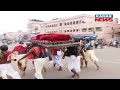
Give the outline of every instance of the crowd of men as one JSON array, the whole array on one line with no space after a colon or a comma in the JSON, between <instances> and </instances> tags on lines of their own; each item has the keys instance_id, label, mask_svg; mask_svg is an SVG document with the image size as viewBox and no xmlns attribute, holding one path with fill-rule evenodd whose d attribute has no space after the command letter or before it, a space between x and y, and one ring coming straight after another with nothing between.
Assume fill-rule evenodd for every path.
<instances>
[{"instance_id":1,"label":"crowd of men","mask_svg":"<svg viewBox=\"0 0 120 90\"><path fill-rule=\"evenodd\" d=\"M0 46L0 78L3 79L21 79L21 77L19 73L13 69L12 64L11 66L11 61L15 61L18 66L18 68L21 70L23 77L25 74L28 62L31 62L33 65L35 69L35 73L34 75L36 79L43 79L44 76L42 74L44 69L45 72L47 68L44 66L48 63L45 63L51 60L54 62L53 65L54 67L57 66L59 67L58 71L62 71L63 67L62 59L68 59L68 70L72 73L73 73L72 77L77 79L80 78L80 73L82 68L83 68L84 63L86 68L87 66L89 61L92 61L95 65L97 69L98 70L99 70L98 59L95 54L94 49L95 44L94 40L91 40L87 39L89 40L84 40L76 41L80 44L78 46L74 46L66 48L55 48L48 52L47 48L44 47L39 45L36 43L32 43L28 42L25 44L24 44L21 42L16 46L15 47L12 51L8 51L8 47L9 46L5 45Z\"/></svg>"}]
</instances>

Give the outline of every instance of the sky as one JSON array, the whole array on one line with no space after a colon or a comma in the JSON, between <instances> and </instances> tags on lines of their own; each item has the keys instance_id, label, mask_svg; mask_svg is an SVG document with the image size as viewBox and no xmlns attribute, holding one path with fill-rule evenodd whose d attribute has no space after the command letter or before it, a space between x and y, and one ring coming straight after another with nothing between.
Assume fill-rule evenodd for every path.
<instances>
[{"instance_id":1,"label":"sky","mask_svg":"<svg viewBox=\"0 0 120 90\"><path fill-rule=\"evenodd\" d=\"M94 16L96 14L113 14L113 17L116 18L120 18L120 11L0 11L0 34L2 34L6 32L15 32L19 30L26 31L27 31L27 26L29 19L36 19L44 21L49 21L53 19L54 18L63 18L75 16L83 14L93 15Z\"/></svg>"}]
</instances>

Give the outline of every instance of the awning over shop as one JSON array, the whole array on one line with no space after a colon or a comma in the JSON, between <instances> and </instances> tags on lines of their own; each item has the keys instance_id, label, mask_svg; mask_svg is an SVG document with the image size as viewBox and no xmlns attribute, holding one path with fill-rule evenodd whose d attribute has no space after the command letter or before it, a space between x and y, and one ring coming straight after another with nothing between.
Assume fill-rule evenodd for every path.
<instances>
[{"instance_id":1,"label":"awning over shop","mask_svg":"<svg viewBox=\"0 0 120 90\"><path fill-rule=\"evenodd\" d=\"M87 37L96 37L96 35L92 34L80 34L76 36Z\"/></svg>"},{"instance_id":2,"label":"awning over shop","mask_svg":"<svg viewBox=\"0 0 120 90\"><path fill-rule=\"evenodd\" d=\"M73 37L75 38L78 39L76 38L81 39L95 39L97 36L93 34L80 34Z\"/></svg>"}]
</instances>

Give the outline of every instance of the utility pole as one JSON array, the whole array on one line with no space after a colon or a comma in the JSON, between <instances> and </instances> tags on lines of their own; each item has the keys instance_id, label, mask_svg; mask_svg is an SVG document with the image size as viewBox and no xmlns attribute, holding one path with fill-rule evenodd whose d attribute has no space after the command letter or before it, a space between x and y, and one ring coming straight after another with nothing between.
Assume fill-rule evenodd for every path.
<instances>
[{"instance_id":1,"label":"utility pole","mask_svg":"<svg viewBox=\"0 0 120 90\"><path fill-rule=\"evenodd\" d=\"M112 28L112 38L114 38L115 34L115 30L116 29Z\"/></svg>"},{"instance_id":2,"label":"utility pole","mask_svg":"<svg viewBox=\"0 0 120 90\"><path fill-rule=\"evenodd\" d=\"M95 41L97 37L96 34L95 30L93 30L93 35L96 36L95 39Z\"/></svg>"}]
</instances>

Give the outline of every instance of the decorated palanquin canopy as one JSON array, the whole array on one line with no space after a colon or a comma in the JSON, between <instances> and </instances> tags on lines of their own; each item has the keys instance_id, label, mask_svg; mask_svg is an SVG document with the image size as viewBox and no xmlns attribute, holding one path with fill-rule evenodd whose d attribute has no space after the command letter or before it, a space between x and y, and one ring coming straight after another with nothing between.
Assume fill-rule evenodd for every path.
<instances>
[{"instance_id":1,"label":"decorated palanquin canopy","mask_svg":"<svg viewBox=\"0 0 120 90\"><path fill-rule=\"evenodd\" d=\"M58 41L67 41L71 39L71 36L68 34L41 34L37 35L34 39L33 37L32 40L45 41L55 42Z\"/></svg>"}]
</instances>

